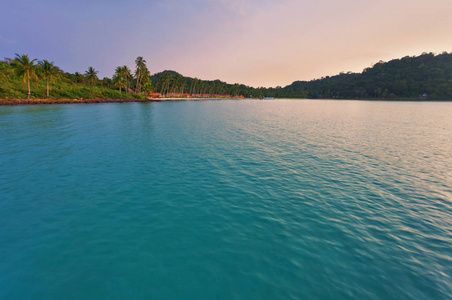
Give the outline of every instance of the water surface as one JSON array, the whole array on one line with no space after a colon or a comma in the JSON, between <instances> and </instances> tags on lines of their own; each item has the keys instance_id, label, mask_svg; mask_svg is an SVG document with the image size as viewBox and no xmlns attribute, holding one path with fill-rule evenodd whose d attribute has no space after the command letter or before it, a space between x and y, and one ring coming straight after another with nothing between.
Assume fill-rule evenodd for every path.
<instances>
[{"instance_id":1,"label":"water surface","mask_svg":"<svg viewBox=\"0 0 452 300\"><path fill-rule=\"evenodd\" d=\"M0 107L0 299L451 299L452 291L452 107L451 103L278 100L273 101L223 100L183 102Z\"/></svg>"}]
</instances>

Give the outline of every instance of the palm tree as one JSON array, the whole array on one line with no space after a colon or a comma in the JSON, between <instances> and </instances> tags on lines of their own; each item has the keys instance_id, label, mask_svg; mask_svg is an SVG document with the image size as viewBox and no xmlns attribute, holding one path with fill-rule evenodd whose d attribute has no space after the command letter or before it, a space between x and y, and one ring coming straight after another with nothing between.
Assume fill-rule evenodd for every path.
<instances>
[{"instance_id":1,"label":"palm tree","mask_svg":"<svg viewBox=\"0 0 452 300\"><path fill-rule=\"evenodd\" d=\"M116 74L121 76L124 81L125 85L125 88L126 92L129 92L130 86L129 87L130 82L129 78L132 78L131 71L125 64L124 66L120 66L116 68L115 73Z\"/></svg>"},{"instance_id":2,"label":"palm tree","mask_svg":"<svg viewBox=\"0 0 452 300\"><path fill-rule=\"evenodd\" d=\"M42 60L44 61L39 61L38 63L41 68L43 73L46 77L47 91L47 97L49 97L49 80L53 77L54 77L57 72L58 72L58 69L55 65L54 67L54 62L50 62L46 60Z\"/></svg>"},{"instance_id":3,"label":"palm tree","mask_svg":"<svg viewBox=\"0 0 452 300\"><path fill-rule=\"evenodd\" d=\"M123 78L121 75L117 74L116 73L113 77L113 82L115 87L119 87L120 95L122 92L122 90L121 90L124 83ZM120 68L119 66L118 68Z\"/></svg>"},{"instance_id":4,"label":"palm tree","mask_svg":"<svg viewBox=\"0 0 452 300\"><path fill-rule=\"evenodd\" d=\"M36 72L36 66L34 63L37 59L30 60L28 56L28 54L24 54L20 55L16 53L16 56L12 63L13 68L15 69L18 76L23 76L23 81L28 83L28 99L30 99L31 92L30 89L30 78L35 79L37 79Z\"/></svg>"},{"instance_id":5,"label":"palm tree","mask_svg":"<svg viewBox=\"0 0 452 300\"><path fill-rule=\"evenodd\" d=\"M196 85L199 79L195 77L196 78L192 79L192 85L190 89L190 95L192 95L196 93L195 89L196 87Z\"/></svg>"},{"instance_id":6,"label":"palm tree","mask_svg":"<svg viewBox=\"0 0 452 300\"><path fill-rule=\"evenodd\" d=\"M141 85L143 77L144 76L148 76L145 74L149 73L149 72L146 65L146 61L140 56L139 58L138 56L135 62L136 64L136 69L135 74L137 79L136 92L137 93L141 93Z\"/></svg>"},{"instance_id":7,"label":"palm tree","mask_svg":"<svg viewBox=\"0 0 452 300\"><path fill-rule=\"evenodd\" d=\"M93 86L94 84L94 80L96 80L99 78L97 77L98 71L96 71L93 67L89 67L87 71L85 72L85 76L89 79L91 80L92 84Z\"/></svg>"},{"instance_id":8,"label":"palm tree","mask_svg":"<svg viewBox=\"0 0 452 300\"><path fill-rule=\"evenodd\" d=\"M180 76L178 80L179 88L179 93L184 93L185 89L186 82L184 78L185 77Z\"/></svg>"},{"instance_id":9,"label":"palm tree","mask_svg":"<svg viewBox=\"0 0 452 300\"><path fill-rule=\"evenodd\" d=\"M141 83L140 92L142 91L146 93L146 92L150 92L152 89L152 83L150 77L150 73L148 69L146 68L144 68L141 79Z\"/></svg>"},{"instance_id":10,"label":"palm tree","mask_svg":"<svg viewBox=\"0 0 452 300\"><path fill-rule=\"evenodd\" d=\"M171 84L173 80L173 76L168 72L165 72L163 76L163 83L161 93L163 95L167 94L170 89Z\"/></svg>"},{"instance_id":11,"label":"palm tree","mask_svg":"<svg viewBox=\"0 0 452 300\"><path fill-rule=\"evenodd\" d=\"M115 73L113 76L113 80L115 84L116 87L119 87L121 94L122 85L126 86L125 87L125 88L127 94L127 67L125 66L119 66L115 68ZM119 83L121 83L122 84L118 86Z\"/></svg>"}]
</instances>

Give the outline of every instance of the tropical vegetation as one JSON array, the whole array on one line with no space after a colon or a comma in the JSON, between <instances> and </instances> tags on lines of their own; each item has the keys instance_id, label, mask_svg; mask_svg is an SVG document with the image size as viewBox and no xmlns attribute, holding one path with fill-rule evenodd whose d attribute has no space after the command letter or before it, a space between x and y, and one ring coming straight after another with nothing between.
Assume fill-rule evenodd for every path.
<instances>
[{"instance_id":1,"label":"tropical vegetation","mask_svg":"<svg viewBox=\"0 0 452 300\"><path fill-rule=\"evenodd\" d=\"M333 99L415 99L452 100L452 53L443 52L442 54L424 53L420 56L406 57L385 62L381 61L368 68L364 69L362 73L343 72L335 76L328 76L308 81L297 81L285 87L265 88L266 87L255 88L240 84L228 84L219 80L208 81L185 77L175 71L166 71L151 76L153 86L155 91L164 95L181 93L196 94L228 94L233 96L240 95L257 98L267 97L284 98Z\"/></svg>"},{"instance_id":2,"label":"tropical vegetation","mask_svg":"<svg viewBox=\"0 0 452 300\"><path fill-rule=\"evenodd\" d=\"M49 96L49 92L50 88L49 85L49 81L53 79L57 74L59 70L55 65L54 67L54 62L50 62L44 59L44 60L38 62L38 63L41 68L42 73L44 76L46 80L47 96L48 98Z\"/></svg>"},{"instance_id":3,"label":"tropical vegetation","mask_svg":"<svg viewBox=\"0 0 452 300\"><path fill-rule=\"evenodd\" d=\"M23 54L23 55L16 54L16 58L12 61L11 65L12 67L15 71L17 76L22 78L23 82L27 82L28 93L27 94L28 99L30 99L31 94L30 85L30 79L36 79L37 81L36 70L36 65L34 64L37 59L32 59L31 61L27 54Z\"/></svg>"},{"instance_id":4,"label":"tropical vegetation","mask_svg":"<svg viewBox=\"0 0 452 300\"><path fill-rule=\"evenodd\" d=\"M346 72L309 81L296 81L287 86L271 88L262 87L256 88L237 83L231 84L218 80L204 80L184 76L174 71L165 71L151 75L143 57L136 57L134 73L125 65L116 68L112 78L98 78L98 72L94 67L90 67L84 72L67 73L57 67L54 63L44 59L35 64L38 59L31 59L25 54L16 54L15 58L0 61L0 99L48 98L86 99L109 98L125 99L155 97L252 97L256 98L269 97L283 98L338 99L413 99L452 100L452 53L444 52L440 54L424 53L419 56L408 56L386 62L381 61L359 73Z\"/></svg>"}]
</instances>

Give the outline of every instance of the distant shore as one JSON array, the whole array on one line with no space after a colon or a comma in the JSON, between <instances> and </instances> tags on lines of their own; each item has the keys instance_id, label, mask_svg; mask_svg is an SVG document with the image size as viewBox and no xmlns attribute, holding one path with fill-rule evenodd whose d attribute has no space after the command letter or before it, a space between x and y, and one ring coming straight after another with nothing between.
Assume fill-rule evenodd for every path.
<instances>
[{"instance_id":1,"label":"distant shore","mask_svg":"<svg viewBox=\"0 0 452 300\"><path fill-rule=\"evenodd\" d=\"M237 100L263 100L256 98L191 98L148 98L144 99L134 98L125 99L111 98L85 99L9 99L0 99L0 106L32 105L41 105L64 104L85 104L108 103L130 103L139 102L143 103L177 101L193 101L230 99ZM319 101L323 100L346 101L373 101L402 102L406 101L425 102L452 102L452 100L441 100L419 99L322 99L288 98L283 98L281 99L302 100L308 100ZM279 100L277 98L271 101Z\"/></svg>"},{"instance_id":2,"label":"distant shore","mask_svg":"<svg viewBox=\"0 0 452 300\"><path fill-rule=\"evenodd\" d=\"M79 104L102 103L123 103L140 102L144 103L149 102L156 102L175 101L198 100L212 100L223 99L221 98L148 98L144 99L134 98L127 99L107 98L99 98L97 99L0 99L0 106L28 105L34 105L57 104Z\"/></svg>"}]
</instances>

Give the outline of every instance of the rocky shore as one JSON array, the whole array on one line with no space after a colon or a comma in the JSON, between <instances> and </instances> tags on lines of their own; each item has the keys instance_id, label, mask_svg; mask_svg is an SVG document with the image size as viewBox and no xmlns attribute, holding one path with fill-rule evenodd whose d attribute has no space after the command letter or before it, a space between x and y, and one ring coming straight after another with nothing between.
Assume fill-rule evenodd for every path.
<instances>
[{"instance_id":1,"label":"rocky shore","mask_svg":"<svg viewBox=\"0 0 452 300\"><path fill-rule=\"evenodd\" d=\"M0 99L0 105L26 105L49 104L79 104L84 103L86 104L91 103L117 103L140 102L156 102L161 100L155 98L147 99L119 99L109 98L89 99L85 99L80 99L22 99Z\"/></svg>"},{"instance_id":2,"label":"rocky shore","mask_svg":"<svg viewBox=\"0 0 452 300\"><path fill-rule=\"evenodd\" d=\"M177 101L202 100L217 100L223 98L157 98L135 99L134 98L128 99L105 98L91 99L85 99L80 99L19 99L0 99L0 106L13 105L27 105L50 104L78 104L101 103L118 103L141 102L154 102ZM238 99L236 98L230 98L233 99Z\"/></svg>"}]
</instances>

